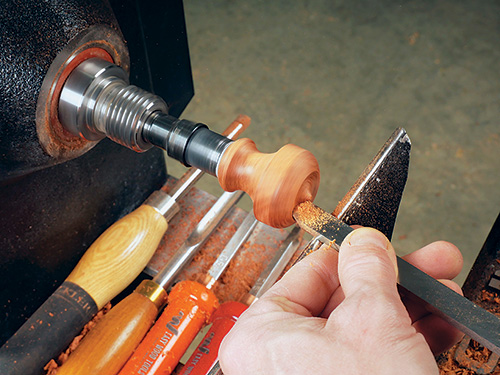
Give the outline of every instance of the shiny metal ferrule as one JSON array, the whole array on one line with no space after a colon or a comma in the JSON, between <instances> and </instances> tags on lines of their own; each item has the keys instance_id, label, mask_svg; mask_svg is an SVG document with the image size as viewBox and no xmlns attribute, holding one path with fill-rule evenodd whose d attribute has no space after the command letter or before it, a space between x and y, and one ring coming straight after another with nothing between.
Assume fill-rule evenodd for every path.
<instances>
[{"instance_id":1,"label":"shiny metal ferrule","mask_svg":"<svg viewBox=\"0 0 500 375\"><path fill-rule=\"evenodd\" d=\"M167 299L167 294L165 290L158 284L153 281L149 280L143 280L135 290L134 292L142 295L146 297L154 303L159 310L165 303Z\"/></svg>"},{"instance_id":2,"label":"shiny metal ferrule","mask_svg":"<svg viewBox=\"0 0 500 375\"><path fill-rule=\"evenodd\" d=\"M152 207L163 216L168 221L174 217L180 210L179 204L173 197L161 190L157 190L152 193L144 203Z\"/></svg>"}]
</instances>

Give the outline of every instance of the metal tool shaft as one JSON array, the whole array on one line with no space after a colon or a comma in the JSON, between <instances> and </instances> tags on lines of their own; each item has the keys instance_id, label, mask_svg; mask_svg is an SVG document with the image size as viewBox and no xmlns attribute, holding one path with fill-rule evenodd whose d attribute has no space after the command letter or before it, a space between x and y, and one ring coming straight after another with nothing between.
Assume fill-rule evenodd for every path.
<instances>
[{"instance_id":1,"label":"metal tool shaft","mask_svg":"<svg viewBox=\"0 0 500 375\"><path fill-rule=\"evenodd\" d=\"M183 245L177 251L167 264L154 276L153 281L165 289L168 289L172 284L185 265L189 263L207 240L209 236L227 213L239 200L245 192L237 191L232 193L224 192L221 196L205 215L195 228Z\"/></svg>"},{"instance_id":2,"label":"metal tool shaft","mask_svg":"<svg viewBox=\"0 0 500 375\"><path fill-rule=\"evenodd\" d=\"M250 305L263 295L277 280L296 251L301 242L304 232L299 226L295 226L282 243L267 267L262 271L253 287L241 302ZM214 362L207 375L222 375L219 361L218 360Z\"/></svg>"},{"instance_id":3,"label":"metal tool shaft","mask_svg":"<svg viewBox=\"0 0 500 375\"><path fill-rule=\"evenodd\" d=\"M500 355L500 318L470 301L399 257L397 261L399 270L399 286L403 294L421 301L429 311L436 314L461 331L494 352ZM322 242L335 246L340 246L344 239L353 229L343 222L310 202L305 202L298 206L294 213L294 218L301 227L312 235L320 236Z\"/></svg>"},{"instance_id":4,"label":"metal tool shaft","mask_svg":"<svg viewBox=\"0 0 500 375\"><path fill-rule=\"evenodd\" d=\"M248 238L254 230L259 222L255 218L253 211L249 212L236 232L231 238L217 258L207 273L212 278L207 286L210 289L213 285L220 277L242 245L246 242Z\"/></svg>"},{"instance_id":5,"label":"metal tool shaft","mask_svg":"<svg viewBox=\"0 0 500 375\"><path fill-rule=\"evenodd\" d=\"M285 268L300 245L304 232L299 226L295 226L282 243L267 267L262 272L252 288L248 293L256 298L260 298L277 280Z\"/></svg>"}]
</instances>

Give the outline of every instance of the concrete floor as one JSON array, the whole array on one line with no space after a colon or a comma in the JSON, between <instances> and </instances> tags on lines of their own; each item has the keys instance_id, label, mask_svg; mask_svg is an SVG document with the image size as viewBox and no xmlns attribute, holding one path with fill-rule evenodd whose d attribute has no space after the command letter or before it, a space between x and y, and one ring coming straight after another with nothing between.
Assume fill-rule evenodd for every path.
<instances>
[{"instance_id":1,"label":"concrete floor","mask_svg":"<svg viewBox=\"0 0 500 375\"><path fill-rule=\"evenodd\" d=\"M294 143L312 151L319 160L322 180L316 203L328 210L332 210L396 127L405 127L412 141L411 169L392 242L402 255L438 239L450 240L461 249L465 258L465 269L456 281L463 282L500 209L500 125L500 3L496 1L325 1L264 1L222 0L200 1L184 1L196 95L184 113L185 118L208 123L213 130L222 131L239 112L248 115L254 120L245 135L255 140L261 151L273 152L286 143ZM217 195L221 192L212 177L206 177L199 186ZM169 165L169 173L179 176L184 169L172 161Z\"/></svg>"}]
</instances>

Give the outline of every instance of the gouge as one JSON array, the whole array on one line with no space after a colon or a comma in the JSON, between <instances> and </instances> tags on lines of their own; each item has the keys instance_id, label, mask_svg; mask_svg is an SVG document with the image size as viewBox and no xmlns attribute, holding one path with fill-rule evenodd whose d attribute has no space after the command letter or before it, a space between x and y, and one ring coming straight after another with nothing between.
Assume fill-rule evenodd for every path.
<instances>
[{"instance_id":1,"label":"gouge","mask_svg":"<svg viewBox=\"0 0 500 375\"><path fill-rule=\"evenodd\" d=\"M500 318L477 305L452 290L399 257L397 261L399 270L399 284L400 294L413 298L422 303L429 311L438 315L446 321L495 353L500 354ZM314 236L318 236L323 243L334 246L340 246L346 236L353 230L350 226L310 202L302 202L295 208L293 216L297 223L306 231Z\"/></svg>"},{"instance_id":2,"label":"gouge","mask_svg":"<svg viewBox=\"0 0 500 375\"><path fill-rule=\"evenodd\" d=\"M181 281L174 286L168 298L168 305L119 373L119 375L147 374L171 374L198 332L208 321L215 310L219 305L218 299L211 289L227 267L237 252L253 231L258 223L251 211L215 261L204 279L199 282L189 280Z\"/></svg>"},{"instance_id":3,"label":"gouge","mask_svg":"<svg viewBox=\"0 0 500 375\"><path fill-rule=\"evenodd\" d=\"M262 272L254 285L248 293L241 298L240 302L232 301L224 303L216 310L211 319L212 325L196 349L186 363L178 375L205 375L219 369L218 356L218 350L223 339L233 326L240 315L255 301L276 282L296 251L302 240L303 232L299 226L295 226L282 243L270 263Z\"/></svg>"},{"instance_id":4,"label":"gouge","mask_svg":"<svg viewBox=\"0 0 500 375\"><path fill-rule=\"evenodd\" d=\"M166 290L175 279L182 269L195 255L231 208L237 203L244 193L239 191L232 193L224 192L217 201L204 216L185 242L165 266L168 271L164 273L160 271L161 278L154 280L145 280L129 295L110 310L87 335L73 353L69 356L68 361L59 368L58 375L69 374L76 375L99 374L108 375L117 373L140 342L153 323L166 298Z\"/></svg>"},{"instance_id":5,"label":"gouge","mask_svg":"<svg viewBox=\"0 0 500 375\"><path fill-rule=\"evenodd\" d=\"M2 374L36 374L42 372L44 365L66 348L71 341L91 318L98 311L136 278L147 264L157 247L168 226L168 222L178 211L177 201L185 195L204 172L194 167L187 171L170 191L170 197L163 189L153 193L146 202L111 226L91 245L75 268L64 282L13 336L8 340L0 350L0 369ZM230 138L235 138L248 127L251 119L242 115L237 117L223 133Z\"/></svg>"}]
</instances>

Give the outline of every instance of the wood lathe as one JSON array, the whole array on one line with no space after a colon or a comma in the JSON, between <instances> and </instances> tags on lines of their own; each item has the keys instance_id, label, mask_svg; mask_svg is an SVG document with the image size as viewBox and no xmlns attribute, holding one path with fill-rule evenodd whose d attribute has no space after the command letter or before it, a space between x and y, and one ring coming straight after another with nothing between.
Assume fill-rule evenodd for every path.
<instances>
[{"instance_id":1,"label":"wood lathe","mask_svg":"<svg viewBox=\"0 0 500 375\"><path fill-rule=\"evenodd\" d=\"M294 214L296 207L315 198L320 178L318 163L310 152L294 145L286 145L274 154L262 154L251 139L234 140L208 129L207 125L178 118L194 93L190 68L182 3L178 0L149 2L76 0L69 2L27 1L20 3L11 0L2 2L0 19L1 51L0 88L3 93L0 110L0 194L3 198L0 220L1 273L0 304L4 310L0 328L0 371L6 374L37 374L52 370L45 365L54 361L93 314L110 300L117 304L124 296L116 296L131 282L127 295L137 287L143 300L148 298L156 306L142 330L153 322L166 294L143 282L165 267L185 241L200 239L195 229L217 208L214 197L192 188L194 174L206 173L216 177L222 188L229 192L243 190L252 198L255 217L266 225L258 231L227 269L213 290L220 302L239 300L247 293L287 236L283 228L295 223ZM400 149L385 147L337 207L334 213L348 223L377 227L390 238L407 175L409 148L387 163ZM206 272L245 216L241 209L227 209L220 225L211 229L214 233L190 264L179 266L175 271L184 280L193 279ZM167 176L163 151L172 158L193 169L178 182ZM37 309L54 294L75 307L75 320L67 320L59 301L38 318ZM92 369L96 358L87 358L74 366L84 373L100 373ZM322 239L301 217L299 224ZM406 136L400 129L389 144ZM31 316L44 331L32 329ZM312 251L320 245L316 242L308 244L307 251ZM161 196L146 199L157 190ZM235 122L244 123L249 118L243 117Z\"/></svg>"}]
</instances>

